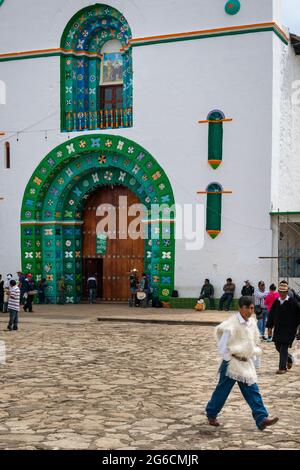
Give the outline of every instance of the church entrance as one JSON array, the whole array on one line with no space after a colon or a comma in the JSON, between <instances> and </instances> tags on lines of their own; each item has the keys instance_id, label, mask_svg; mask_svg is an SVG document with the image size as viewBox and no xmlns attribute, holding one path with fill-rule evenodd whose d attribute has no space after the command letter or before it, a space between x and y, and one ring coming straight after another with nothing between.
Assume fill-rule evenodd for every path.
<instances>
[{"instance_id":1,"label":"church entrance","mask_svg":"<svg viewBox=\"0 0 300 470\"><path fill-rule=\"evenodd\" d=\"M90 275L96 275L98 282L98 298L110 301L127 301L129 294L129 271L134 268L138 270L140 276L144 270L149 277L154 297L168 301L174 288L175 268L175 231L174 196L170 182L164 170L148 151L133 141L116 135L99 133L79 136L68 140L50 151L35 169L27 184L23 199L21 214L21 246L23 271L32 273L36 282L45 277L47 284L46 295L50 303L57 303L59 299L58 283L63 275L65 282L67 303L75 304L87 297L87 280ZM105 205L116 211L116 222L111 234L107 234L101 225L103 217L98 207ZM146 213L142 222L131 206L142 203ZM126 212L125 223L123 210L119 221L119 211L120 197L132 211ZM143 229L147 230L147 236L143 238L140 233Z\"/></svg>"},{"instance_id":2,"label":"church entrance","mask_svg":"<svg viewBox=\"0 0 300 470\"><path fill-rule=\"evenodd\" d=\"M83 296L87 299L87 278L93 274L97 279L97 297L102 300L109 301L128 301L129 295L129 274L132 269L137 269L139 278L144 270L145 240L135 237L136 229L140 231L141 225L130 227L131 222L138 217L139 213L135 215L129 215L125 205L129 208L136 204L140 204L138 197L126 187L114 185L116 186L105 186L90 195L86 201L83 216L83 267L82 288ZM104 226L103 220L107 220L108 214L113 214L111 220L116 222ZM123 209L120 213L121 204ZM127 218L124 220L124 213Z\"/></svg>"}]
</instances>

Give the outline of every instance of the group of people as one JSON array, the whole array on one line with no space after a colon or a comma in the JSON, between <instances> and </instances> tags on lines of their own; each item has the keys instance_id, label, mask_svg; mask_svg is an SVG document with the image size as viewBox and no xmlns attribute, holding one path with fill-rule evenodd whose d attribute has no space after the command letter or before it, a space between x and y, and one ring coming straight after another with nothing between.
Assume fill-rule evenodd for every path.
<instances>
[{"instance_id":1,"label":"group of people","mask_svg":"<svg viewBox=\"0 0 300 470\"><path fill-rule=\"evenodd\" d=\"M2 280L2 275L0 275L0 312L5 313L9 313L9 322L7 328L10 331L18 329L18 319L21 306L23 306L24 312L33 312L32 306L35 295L38 295L39 303L45 303L45 298L46 280L42 278L37 287L31 273L24 275L21 271L17 272L15 277L11 274L7 274L6 279Z\"/></svg>"},{"instance_id":2,"label":"group of people","mask_svg":"<svg viewBox=\"0 0 300 470\"><path fill-rule=\"evenodd\" d=\"M258 292L253 292L251 284L247 286L247 295L243 295L239 300L239 312L223 322L216 329L216 335L218 343L218 350L222 360L219 370L219 381L205 409L208 423L213 426L219 426L218 416L224 405L235 383L237 382L242 394L252 411L253 417L259 430L263 430L278 422L278 417L269 418L269 413L263 402L257 383L256 369L261 365L259 359L262 354L260 343L264 336L264 328L268 328L268 340L273 341L279 354L279 367L275 374L282 375L291 370L295 359L289 352L295 339L300 339L299 333L300 317L300 305L286 281L280 282L277 293L275 285L271 285L269 292L265 290L264 282L260 281L258 285ZM257 323L253 316L254 312L260 317Z\"/></svg>"},{"instance_id":3,"label":"group of people","mask_svg":"<svg viewBox=\"0 0 300 470\"><path fill-rule=\"evenodd\" d=\"M149 279L146 273L142 273L140 280L139 278L137 269L133 269L130 274L129 283L130 281L130 290L129 307L140 307L144 308L149 306L152 296L152 292Z\"/></svg>"},{"instance_id":4,"label":"group of people","mask_svg":"<svg viewBox=\"0 0 300 470\"><path fill-rule=\"evenodd\" d=\"M225 285L223 287L223 294L220 299L219 306L219 311L223 310L224 303L226 302L225 310L228 311L230 310L231 303L234 297L236 287L231 278L228 278ZM203 285L199 296L199 300L209 299L211 309L215 309L214 294L214 286L211 284L209 279L205 279L204 285Z\"/></svg>"}]
</instances>

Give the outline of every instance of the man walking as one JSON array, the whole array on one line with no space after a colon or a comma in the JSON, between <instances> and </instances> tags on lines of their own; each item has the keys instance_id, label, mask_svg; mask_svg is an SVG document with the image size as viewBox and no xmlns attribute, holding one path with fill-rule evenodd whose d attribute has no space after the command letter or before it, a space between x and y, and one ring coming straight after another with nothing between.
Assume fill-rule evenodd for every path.
<instances>
[{"instance_id":1,"label":"man walking","mask_svg":"<svg viewBox=\"0 0 300 470\"><path fill-rule=\"evenodd\" d=\"M260 335L263 340L268 340L265 336L265 331L266 323L268 315L268 310L264 302L268 294L268 291L266 290L264 281L259 281L257 290L256 288L255 291L254 295L255 299L255 311L257 318L257 325L260 332Z\"/></svg>"},{"instance_id":2,"label":"man walking","mask_svg":"<svg viewBox=\"0 0 300 470\"><path fill-rule=\"evenodd\" d=\"M245 400L251 409L253 417L259 430L263 431L266 427L274 424L278 421L277 417L270 419L268 412L264 405L257 383L257 377L254 363L261 354L259 335L255 319L251 318L254 311L254 306L251 298L243 296L239 300L239 312L220 324L216 329L216 334L218 341L218 346L219 352L223 359L219 370L220 376L218 384L211 398L206 407L206 414L208 419L208 423L213 426L220 426L217 417L225 403L235 383L237 382Z\"/></svg>"},{"instance_id":3,"label":"man walking","mask_svg":"<svg viewBox=\"0 0 300 470\"><path fill-rule=\"evenodd\" d=\"M293 356L287 352L290 346L291 347L296 335L298 326L300 322L300 308L297 302L293 299L289 297L288 292L289 288L287 282L282 282L279 284L278 291L281 297L275 301L270 309L269 316L267 323L268 333L269 337L271 337L274 328L273 337L273 341L280 356L279 361L279 368L276 373L279 374L285 374L287 370L292 368L293 362Z\"/></svg>"},{"instance_id":4,"label":"man walking","mask_svg":"<svg viewBox=\"0 0 300 470\"><path fill-rule=\"evenodd\" d=\"M16 284L16 280L11 280L10 283L10 289L8 303L8 311L10 316L9 321L7 328L10 331L14 330L18 330L18 316L20 308L20 290Z\"/></svg>"}]
</instances>

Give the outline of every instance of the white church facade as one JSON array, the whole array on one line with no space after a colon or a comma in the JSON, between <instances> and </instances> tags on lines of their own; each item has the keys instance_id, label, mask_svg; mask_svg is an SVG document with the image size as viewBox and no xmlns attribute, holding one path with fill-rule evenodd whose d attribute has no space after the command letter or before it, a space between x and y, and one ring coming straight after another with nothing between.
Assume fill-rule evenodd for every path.
<instances>
[{"instance_id":1,"label":"white church facade","mask_svg":"<svg viewBox=\"0 0 300 470\"><path fill-rule=\"evenodd\" d=\"M79 303L84 296L86 277L96 273L99 279L99 297L108 300L125 300L128 296L128 274L133 267L149 275L155 294L167 302L175 289L183 300L196 298L204 279L209 278L220 298L226 278L231 277L236 284L238 296L245 279L277 282L279 277L298 278L298 223L300 219L300 112L298 40L281 23L281 0L162 0L109 0L104 4L78 0L69 1L5 0L0 7L0 75L2 102L0 106L0 271L3 275L20 270L33 273L36 281L46 278L48 299L55 304L58 297L58 281L64 276L68 303ZM143 205L145 212L137 227L133 214L127 215L128 232L122 225L119 211L122 200L129 206ZM115 211L116 227L105 237L97 229L106 209ZM143 239L134 237L141 224L147 236ZM195 240L184 230L192 221Z\"/></svg>"}]
</instances>

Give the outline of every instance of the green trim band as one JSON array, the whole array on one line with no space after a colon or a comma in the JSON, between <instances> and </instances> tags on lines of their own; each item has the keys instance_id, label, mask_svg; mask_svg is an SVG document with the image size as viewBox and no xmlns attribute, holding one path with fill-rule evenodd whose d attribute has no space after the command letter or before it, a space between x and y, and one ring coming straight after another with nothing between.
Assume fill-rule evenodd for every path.
<instances>
[{"instance_id":1,"label":"green trim band","mask_svg":"<svg viewBox=\"0 0 300 470\"><path fill-rule=\"evenodd\" d=\"M286 35L279 28L275 23L274 25L258 27L250 28L232 30L228 29L223 31L217 30L205 33L200 31L197 33L193 32L182 35L165 36L159 36L155 38L151 38L131 39L129 47L136 47L159 44L195 40L212 38L244 34L263 32L274 32L284 44L288 45L289 42ZM35 52L36 51L9 54L0 54L0 62L12 61L29 59L51 57L59 56L62 57L66 56L67 52L61 49L54 49L47 52L43 50ZM67 55L78 55L70 51ZM81 56L85 56L84 52L79 55Z\"/></svg>"},{"instance_id":2,"label":"green trim band","mask_svg":"<svg viewBox=\"0 0 300 470\"><path fill-rule=\"evenodd\" d=\"M273 215L300 215L300 212L270 212L269 214L272 216Z\"/></svg>"},{"instance_id":3,"label":"green trim band","mask_svg":"<svg viewBox=\"0 0 300 470\"><path fill-rule=\"evenodd\" d=\"M263 28L259 28L246 30L232 31L225 31L216 33L202 34L192 36L178 37L171 38L165 39L157 39L145 41L137 42L132 42L131 46L134 47L167 43L184 41L200 39L206 39L211 38L228 36L246 34L261 32L273 32L288 46L288 40L274 27L265 27Z\"/></svg>"}]
</instances>

